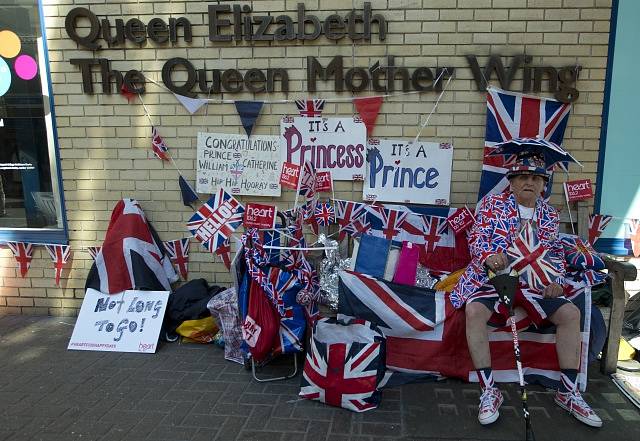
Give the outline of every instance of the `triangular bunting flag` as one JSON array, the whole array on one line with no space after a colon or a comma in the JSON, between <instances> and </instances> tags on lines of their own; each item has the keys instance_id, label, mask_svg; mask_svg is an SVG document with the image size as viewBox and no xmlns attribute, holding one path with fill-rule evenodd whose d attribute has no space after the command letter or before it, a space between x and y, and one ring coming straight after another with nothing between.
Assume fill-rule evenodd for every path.
<instances>
[{"instance_id":1,"label":"triangular bunting flag","mask_svg":"<svg viewBox=\"0 0 640 441\"><path fill-rule=\"evenodd\" d=\"M381 96L373 96L375 97L358 98L354 98L353 102L357 110L367 129L367 135L370 136L373 130L383 99Z\"/></svg>"},{"instance_id":2,"label":"triangular bunting flag","mask_svg":"<svg viewBox=\"0 0 640 441\"><path fill-rule=\"evenodd\" d=\"M589 243L594 244L598 239L606 227L612 219L612 216L599 214L591 214L589 216L588 239Z\"/></svg>"},{"instance_id":3,"label":"triangular bunting flag","mask_svg":"<svg viewBox=\"0 0 640 441\"><path fill-rule=\"evenodd\" d=\"M12 251L17 262L22 278L25 277L30 266L32 259L33 249L33 245L31 244L19 242L8 242L7 244Z\"/></svg>"},{"instance_id":4,"label":"triangular bunting flag","mask_svg":"<svg viewBox=\"0 0 640 441\"><path fill-rule=\"evenodd\" d=\"M196 192L184 178L181 174L179 177L179 185L181 192L183 203L186 207L187 206L191 207L191 204L197 200L200 200Z\"/></svg>"},{"instance_id":5,"label":"triangular bunting flag","mask_svg":"<svg viewBox=\"0 0 640 441\"><path fill-rule=\"evenodd\" d=\"M175 96L181 103L190 114L193 114L199 110L203 105L207 103L207 99L192 98L173 93Z\"/></svg>"},{"instance_id":6,"label":"triangular bunting flag","mask_svg":"<svg viewBox=\"0 0 640 441\"><path fill-rule=\"evenodd\" d=\"M62 272L63 266L67 263L69 258L71 254L71 250L69 245L45 245L46 248L54 264L55 274L55 282L56 286L59 286L59 283Z\"/></svg>"},{"instance_id":7,"label":"triangular bunting flag","mask_svg":"<svg viewBox=\"0 0 640 441\"><path fill-rule=\"evenodd\" d=\"M633 256L637 258L640 257L640 220L636 219L630 219L630 236L629 236L631 243Z\"/></svg>"},{"instance_id":8,"label":"triangular bunting flag","mask_svg":"<svg viewBox=\"0 0 640 441\"><path fill-rule=\"evenodd\" d=\"M230 252L231 250L230 245L230 241L227 239L222 245L215 250L215 254L219 256L220 256L226 267L229 271L231 268Z\"/></svg>"},{"instance_id":9,"label":"triangular bunting flag","mask_svg":"<svg viewBox=\"0 0 640 441\"><path fill-rule=\"evenodd\" d=\"M325 104L325 100L319 99L308 99L306 100L295 100L295 103L301 117L321 117L323 109Z\"/></svg>"},{"instance_id":10,"label":"triangular bunting flag","mask_svg":"<svg viewBox=\"0 0 640 441\"><path fill-rule=\"evenodd\" d=\"M168 161L169 159L168 148L164 141L160 135L156 127L152 127L152 150L156 157L162 160Z\"/></svg>"},{"instance_id":11,"label":"triangular bunting flag","mask_svg":"<svg viewBox=\"0 0 640 441\"><path fill-rule=\"evenodd\" d=\"M235 101L235 105L243 126L246 132L248 137L250 137L256 120L260 112L263 105L263 101Z\"/></svg>"},{"instance_id":12,"label":"triangular bunting flag","mask_svg":"<svg viewBox=\"0 0 640 441\"><path fill-rule=\"evenodd\" d=\"M87 250L91 256L94 261L95 261L96 257L101 250L102 247L100 246L89 246L88 248L87 246Z\"/></svg>"},{"instance_id":13,"label":"triangular bunting flag","mask_svg":"<svg viewBox=\"0 0 640 441\"><path fill-rule=\"evenodd\" d=\"M177 268L183 280L187 281L188 271L189 249L189 237L175 240L163 242L165 248L172 262Z\"/></svg>"},{"instance_id":14,"label":"triangular bunting flag","mask_svg":"<svg viewBox=\"0 0 640 441\"><path fill-rule=\"evenodd\" d=\"M131 101L135 99L136 95L136 94L130 91L123 82L121 86L120 94L126 98L129 104Z\"/></svg>"}]
</instances>

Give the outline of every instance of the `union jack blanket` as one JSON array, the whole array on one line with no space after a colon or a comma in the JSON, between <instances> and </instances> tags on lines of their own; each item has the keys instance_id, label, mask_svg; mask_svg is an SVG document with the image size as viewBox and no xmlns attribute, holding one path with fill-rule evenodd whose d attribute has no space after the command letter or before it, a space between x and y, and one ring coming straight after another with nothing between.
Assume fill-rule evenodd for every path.
<instances>
[{"instance_id":1,"label":"union jack blanket","mask_svg":"<svg viewBox=\"0 0 640 441\"><path fill-rule=\"evenodd\" d=\"M474 382L478 381L468 350L465 331L465 309L455 309L448 298L448 293L382 281L353 271L342 271L339 276L339 318L354 317L377 324L387 339L387 385L395 385L419 379L435 379L444 377L453 377ZM516 307L516 314L525 379L527 383L537 383L550 388L557 388L560 381L560 373L555 347L555 328L551 326L535 329L521 307ZM518 382L518 377L513 351L512 335L508 325L498 328L494 328L489 337L494 377L497 382ZM574 282L568 287L567 296L581 311L582 356L578 379L581 390L585 390L591 307L591 287L583 282Z\"/></svg>"}]
</instances>

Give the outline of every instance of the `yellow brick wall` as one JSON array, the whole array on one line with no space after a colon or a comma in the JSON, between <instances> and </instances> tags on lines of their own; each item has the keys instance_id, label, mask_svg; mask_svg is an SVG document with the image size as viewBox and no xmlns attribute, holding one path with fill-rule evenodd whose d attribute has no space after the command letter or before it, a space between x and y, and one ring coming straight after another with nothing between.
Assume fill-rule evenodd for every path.
<instances>
[{"instance_id":1,"label":"yellow brick wall","mask_svg":"<svg viewBox=\"0 0 640 441\"><path fill-rule=\"evenodd\" d=\"M75 315L84 295L83 285L92 262L84 247L101 244L113 205L123 197L137 198L163 240L186 237L185 223L193 213L181 203L175 168L150 156L150 124L139 103L128 104L120 95L83 94L79 69L68 62L72 58L111 58L113 69L138 69L158 82L163 63L175 55L189 59L195 66L246 69L251 68L288 67L290 76L290 94L223 94L224 99L292 99L305 97L306 56L315 55L325 64L334 55L345 55L345 69L354 65L366 68L386 55L396 56L396 65L410 67L454 66L457 73L437 112L422 135L422 140L453 140L454 154L451 203L456 206L476 201L480 172L486 108L484 95L477 91L465 54L479 55L481 67L489 54L533 56L533 65L563 66L578 63L583 67L577 85L581 95L575 104L565 136L565 147L584 164L583 172L573 171L571 179L590 178L595 183L609 32L611 0L371 0L374 12L384 15L389 24L387 40L380 42L375 35L370 43L356 42L344 38L336 43L323 37L311 42L211 43L208 39L207 6L216 2L148 0L43 0L70 238L74 255L59 288L54 287L52 265L44 247L35 248L33 264L26 278L20 278L9 250L1 250L0 313ZM186 16L193 25L193 42L161 45L150 42L140 47L128 42L124 46L94 52L79 47L65 34L65 15L75 6L86 6L100 18L139 18L146 24L152 17L164 18ZM144 100L186 179L195 181L196 133L200 131L243 133L238 117L232 104L212 104L191 117L171 93L149 82ZM385 99L374 134L381 137L415 137L419 121L430 111L437 94L429 92ZM192 242L190 261L190 278L203 277L212 282L228 286L231 278L222 264ZM296 113L294 104L265 105L253 133L278 134L280 115ZM364 0L305 0L307 12L323 18L336 12L344 16L352 6L361 10ZM255 12L295 16L297 0L235 1L251 5ZM361 200L361 184L338 182L336 197ZM352 103L328 103L324 114L350 116L354 113ZM284 207L291 205L293 193L284 189L282 199L257 198ZM335 97L331 83L319 82L318 97ZM562 208L561 186L556 182L552 202Z\"/></svg>"}]
</instances>

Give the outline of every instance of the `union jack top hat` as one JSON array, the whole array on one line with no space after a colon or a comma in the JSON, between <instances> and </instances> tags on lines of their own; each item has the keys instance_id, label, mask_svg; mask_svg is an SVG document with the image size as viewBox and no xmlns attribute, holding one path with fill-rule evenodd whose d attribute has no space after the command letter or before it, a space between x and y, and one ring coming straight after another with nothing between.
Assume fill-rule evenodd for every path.
<instances>
[{"instance_id":1,"label":"union jack top hat","mask_svg":"<svg viewBox=\"0 0 640 441\"><path fill-rule=\"evenodd\" d=\"M550 178L552 172L545 168L545 162L542 155L538 153L529 151L523 151L519 153L513 165L509 169L506 176L509 180L515 176L529 174L543 177L547 182Z\"/></svg>"}]
</instances>

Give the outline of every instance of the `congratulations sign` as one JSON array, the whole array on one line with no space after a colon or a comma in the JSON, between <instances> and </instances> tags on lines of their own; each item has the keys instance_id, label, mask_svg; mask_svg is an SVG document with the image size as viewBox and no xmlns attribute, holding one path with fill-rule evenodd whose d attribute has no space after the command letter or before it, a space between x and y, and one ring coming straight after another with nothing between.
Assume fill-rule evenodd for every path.
<instances>
[{"instance_id":1,"label":"congratulations sign","mask_svg":"<svg viewBox=\"0 0 640 441\"><path fill-rule=\"evenodd\" d=\"M395 202L442 205L448 205L450 198L450 190L453 149L451 144L445 143L414 143L398 140L370 139L367 154L367 170L365 184L363 188L363 197L367 200L377 200Z\"/></svg>"},{"instance_id":2,"label":"congratulations sign","mask_svg":"<svg viewBox=\"0 0 640 441\"><path fill-rule=\"evenodd\" d=\"M105 294L90 288L86 292L68 347L71 350L82 350L153 353L156 351L158 338L162 324L169 295L169 291L144 291L130 290L114 295Z\"/></svg>"},{"instance_id":3,"label":"congratulations sign","mask_svg":"<svg viewBox=\"0 0 640 441\"><path fill-rule=\"evenodd\" d=\"M254 135L248 138L244 135L199 132L197 143L197 193L213 193L220 187L228 188L232 194L241 195L268 196L280 196L281 192L279 182L281 167L280 159L281 155L278 136L268 136Z\"/></svg>"},{"instance_id":4,"label":"congratulations sign","mask_svg":"<svg viewBox=\"0 0 640 441\"><path fill-rule=\"evenodd\" d=\"M286 116L281 121L280 141L282 146L282 161L301 165L310 160L317 170L330 170L334 180L363 180L365 171L366 137L366 127L360 118L322 118L290 117Z\"/></svg>"}]
</instances>

